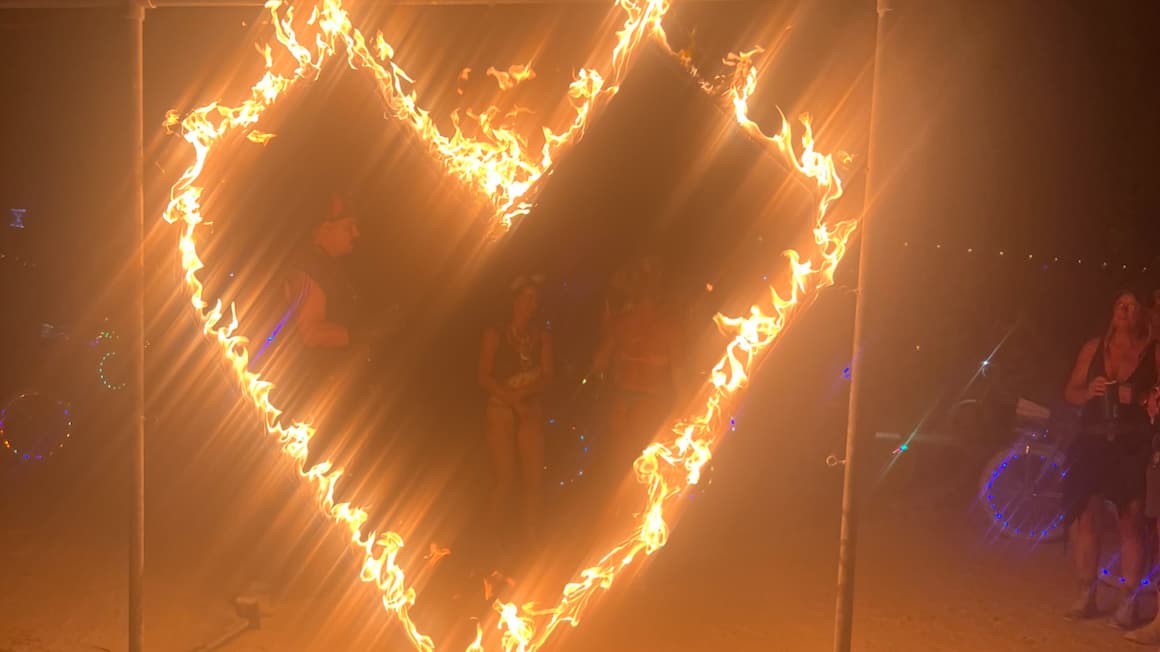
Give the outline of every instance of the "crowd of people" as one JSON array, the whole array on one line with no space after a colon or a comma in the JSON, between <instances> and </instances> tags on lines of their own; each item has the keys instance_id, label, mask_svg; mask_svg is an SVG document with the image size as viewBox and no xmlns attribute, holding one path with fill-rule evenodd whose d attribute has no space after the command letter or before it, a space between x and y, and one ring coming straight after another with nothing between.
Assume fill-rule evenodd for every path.
<instances>
[{"instance_id":1,"label":"crowd of people","mask_svg":"<svg viewBox=\"0 0 1160 652\"><path fill-rule=\"evenodd\" d=\"M1065 399L1082 410L1082 428L1067 452L1069 465L1063 487L1065 518L1069 527L1069 542L1080 592L1067 612L1068 619L1079 620L1099 616L1096 595L1101 555L1102 520L1109 502L1114 504L1119 535L1122 582L1120 600L1109 622L1115 627L1130 631L1127 636L1140 643L1160 644L1160 616L1140 629L1141 593L1150 559L1158 559L1149 522L1160 524L1160 454L1160 438L1156 427L1160 398L1160 291L1154 292L1149 305L1145 305L1134 292L1122 291L1115 296L1110 323L1103 335L1087 341L1081 349L1065 390Z\"/></svg>"}]
</instances>

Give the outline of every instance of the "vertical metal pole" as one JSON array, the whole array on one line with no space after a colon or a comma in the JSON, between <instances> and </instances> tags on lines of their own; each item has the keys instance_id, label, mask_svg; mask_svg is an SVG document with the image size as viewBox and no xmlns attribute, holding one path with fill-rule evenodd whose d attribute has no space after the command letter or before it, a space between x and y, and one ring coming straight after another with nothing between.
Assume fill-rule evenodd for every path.
<instances>
[{"instance_id":1,"label":"vertical metal pole","mask_svg":"<svg viewBox=\"0 0 1160 652\"><path fill-rule=\"evenodd\" d=\"M871 253L871 236L879 199L880 165L880 110L879 103L883 56L892 9L892 0L877 0L877 21L874 68L871 95L865 200L859 247L858 290L855 307L851 377L848 411L839 550L834 648L835 652L847 652L851 651L856 550L857 515L855 461L860 420L861 388L865 379L865 308L867 304Z\"/></svg>"},{"instance_id":2,"label":"vertical metal pole","mask_svg":"<svg viewBox=\"0 0 1160 652\"><path fill-rule=\"evenodd\" d=\"M129 120L131 128L131 174L129 194L133 221L134 268L133 277L133 314L135 322L132 327L135 362L133 382L133 408L134 428L131 455L131 475L132 479L129 554L129 619L128 652L144 652L144 611L145 431L145 334L144 165L143 84L143 26L145 7L142 0L128 0L130 60Z\"/></svg>"}]
</instances>

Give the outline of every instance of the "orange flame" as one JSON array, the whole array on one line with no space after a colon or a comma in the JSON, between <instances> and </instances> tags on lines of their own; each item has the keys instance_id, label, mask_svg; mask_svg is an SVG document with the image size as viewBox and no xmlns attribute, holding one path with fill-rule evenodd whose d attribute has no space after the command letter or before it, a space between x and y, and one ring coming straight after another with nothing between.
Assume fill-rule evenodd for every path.
<instances>
[{"instance_id":1,"label":"orange flame","mask_svg":"<svg viewBox=\"0 0 1160 652\"><path fill-rule=\"evenodd\" d=\"M568 91L576 119L559 134L544 128L545 144L538 161L529 156L523 135L494 123L494 112L477 116L484 139L467 138L458 128L449 136L442 134L419 103L408 76L393 60L394 50L380 33L375 36L373 54L362 33L353 27L339 0L321 0L305 22L316 31L311 45L304 45L296 33L293 6L282 12L281 0L268 0L276 38L297 65L292 75L275 74L271 48L261 49L267 69L246 100L234 108L216 102L197 108L183 119L171 112L165 121L194 149L194 160L173 187L164 216L169 223L183 223L178 249L190 300L208 337L215 341L284 454L296 464L302 477L313 484L320 508L345 529L363 557L360 579L378 587L384 608L396 614L415 650L434 651L434 642L420 631L409 614L416 597L397 561L405 541L396 532L363 532L368 512L334 496L343 471L327 460L304 470L314 429L306 422L283 423L282 411L270 402L271 383L248 369L248 342L239 333L235 307L207 303L199 273L203 267L193 237L203 223L201 178L211 149L233 130L244 132L252 142L267 142L271 136L254 129L264 112L300 80L314 77L341 43L351 67L370 71L391 114L410 125L449 172L488 199L505 227L528 210L530 193L563 150L581 138L593 113L616 92L634 54L647 36L668 48L661 21L670 6L666 0L617 0L626 17L608 63L607 78L594 70L580 69ZM647 490L647 502L632 532L564 588L556 605L547 609L496 602L497 624L505 652L539 650L562 622L575 625L598 591L608 589L619 572L642 554L649 555L665 545L674 508L671 500L698 479L720 436L722 407L742 389L754 364L812 292L831 283L856 222L824 223L828 208L842 193L832 158L815 152L808 119L803 119L802 154L795 154L787 122L775 136L767 136L748 117L747 103L757 83L751 52L731 57L734 74L727 93L741 128L790 164L795 173L814 182L819 198L813 231L816 253L808 258L790 250L791 289L787 298L772 290L768 307L753 306L747 318L716 317L720 329L732 337L703 392L703 408L674 423L669 433L647 447L633 466L637 477ZM467 652L483 651L483 627L477 625L477 635ZM445 552L432 548L432 564Z\"/></svg>"},{"instance_id":2,"label":"orange flame","mask_svg":"<svg viewBox=\"0 0 1160 652\"><path fill-rule=\"evenodd\" d=\"M633 465L638 482L647 488L647 500L632 532L564 588L556 605L548 610L527 606L522 611L513 603L496 603L504 630L503 647L506 652L541 649L560 624L578 625L583 612L599 591L609 589L619 572L633 563L641 553L648 556L665 546L675 506L672 499L698 481L723 431L723 409L747 383L751 369L813 292L830 285L858 221L847 220L829 224L825 221L829 208L843 193L832 156L816 153L808 115L803 117L802 153L798 155L793 148L791 130L783 115L781 131L769 137L748 116L748 100L756 88L755 51L730 56L727 60L735 69L726 93L740 127L787 163L796 175L812 180L818 197L812 229L816 253L807 259L793 249L785 253L790 265L790 293L784 298L771 286L768 306L752 305L749 317L715 317L721 331L732 338L713 370L699 402L703 407L683 417L644 450Z\"/></svg>"},{"instance_id":3,"label":"orange flame","mask_svg":"<svg viewBox=\"0 0 1160 652\"><path fill-rule=\"evenodd\" d=\"M530 64L522 65L517 64L510 67L506 73L493 67L489 67L485 74L496 79L499 86L500 90L511 90L524 81L534 79L536 75Z\"/></svg>"}]
</instances>

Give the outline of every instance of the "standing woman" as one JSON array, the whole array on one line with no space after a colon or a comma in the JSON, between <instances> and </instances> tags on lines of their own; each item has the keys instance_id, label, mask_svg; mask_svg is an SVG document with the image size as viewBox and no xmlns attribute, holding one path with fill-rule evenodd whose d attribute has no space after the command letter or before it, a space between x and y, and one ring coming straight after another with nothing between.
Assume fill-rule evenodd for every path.
<instances>
[{"instance_id":1,"label":"standing woman","mask_svg":"<svg viewBox=\"0 0 1160 652\"><path fill-rule=\"evenodd\" d=\"M1125 291L1116 294L1111 322L1104 337L1090 340L1082 347L1064 395L1069 402L1082 408L1082 430L1068 452L1070 467L1062 488L1080 594L1066 615L1077 620L1097 615L1095 597L1100 550L1100 520L1106 499L1116 504L1121 544L1122 573L1125 578L1122 600L1110 623L1126 630L1138 623L1136 592L1144 570L1143 503L1146 473L1152 447L1144 404L1157 378L1155 344L1150 336L1147 316L1135 294Z\"/></svg>"},{"instance_id":2,"label":"standing woman","mask_svg":"<svg viewBox=\"0 0 1160 652\"><path fill-rule=\"evenodd\" d=\"M539 280L534 277L519 277L512 283L512 308L508 321L500 327L489 327L484 334L478 370L478 381L488 396L485 412L485 431L492 458L494 481L490 502L490 513L493 523L506 515L505 508L515 493L517 463L522 484L520 493L521 525L525 534L533 537L541 500L544 461L543 394L554 373L552 338L537 317Z\"/></svg>"}]
</instances>

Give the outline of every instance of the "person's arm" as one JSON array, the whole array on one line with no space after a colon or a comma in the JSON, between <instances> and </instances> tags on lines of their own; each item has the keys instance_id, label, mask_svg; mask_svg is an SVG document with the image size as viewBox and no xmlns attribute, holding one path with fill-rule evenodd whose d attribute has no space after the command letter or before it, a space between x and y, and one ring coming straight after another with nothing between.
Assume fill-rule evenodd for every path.
<instances>
[{"instance_id":1,"label":"person's arm","mask_svg":"<svg viewBox=\"0 0 1160 652\"><path fill-rule=\"evenodd\" d=\"M1100 344L1099 338L1089 341L1081 348L1064 394L1066 401L1079 407L1095 396L1102 396L1106 390L1107 379L1101 376L1094 379L1089 383L1087 379L1088 370Z\"/></svg>"},{"instance_id":2,"label":"person's arm","mask_svg":"<svg viewBox=\"0 0 1160 652\"><path fill-rule=\"evenodd\" d=\"M306 274L299 273L291 282L289 288L291 296L300 297L296 318L296 323L304 343L308 346L323 348L340 348L350 345L350 334L346 326L326 320L326 296L320 287Z\"/></svg>"},{"instance_id":3,"label":"person's arm","mask_svg":"<svg viewBox=\"0 0 1160 652\"><path fill-rule=\"evenodd\" d=\"M495 356L500 344L500 335L494 328L488 328L484 333L477 373L477 380L479 384L489 395L507 404L511 404L509 392L496 381L493 376Z\"/></svg>"}]
</instances>

